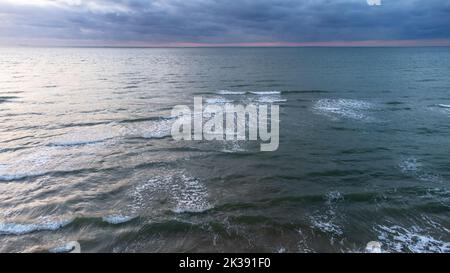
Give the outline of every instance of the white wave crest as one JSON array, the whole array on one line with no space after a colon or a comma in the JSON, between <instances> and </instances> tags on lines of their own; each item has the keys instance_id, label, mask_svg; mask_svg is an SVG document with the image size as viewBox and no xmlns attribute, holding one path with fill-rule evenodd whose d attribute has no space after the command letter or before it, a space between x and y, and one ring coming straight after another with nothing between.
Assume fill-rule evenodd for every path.
<instances>
[{"instance_id":1,"label":"white wave crest","mask_svg":"<svg viewBox=\"0 0 450 273\"><path fill-rule=\"evenodd\" d=\"M209 104L213 104L213 105L217 104L220 105L230 103L234 102L233 101L222 97L213 97L215 98L210 98L206 99L206 103Z\"/></svg>"},{"instance_id":2,"label":"white wave crest","mask_svg":"<svg viewBox=\"0 0 450 273\"><path fill-rule=\"evenodd\" d=\"M135 217L119 215L107 215L109 216L105 216L101 219L105 222L116 225L116 224L120 224L128 222L134 219Z\"/></svg>"},{"instance_id":3,"label":"white wave crest","mask_svg":"<svg viewBox=\"0 0 450 273\"><path fill-rule=\"evenodd\" d=\"M64 220L62 221L47 221L40 223L28 223L30 224L22 223L0 223L0 235L21 235L30 233L38 231L54 231L59 229L71 223L73 220Z\"/></svg>"},{"instance_id":4,"label":"white wave crest","mask_svg":"<svg viewBox=\"0 0 450 273\"><path fill-rule=\"evenodd\" d=\"M257 99L258 102L261 103L270 103L285 102L288 100L286 99L285 99L278 95L274 96L262 96Z\"/></svg>"},{"instance_id":5,"label":"white wave crest","mask_svg":"<svg viewBox=\"0 0 450 273\"><path fill-rule=\"evenodd\" d=\"M217 94L222 95L244 95L248 93L245 91L237 91L225 90L221 90L217 92Z\"/></svg>"},{"instance_id":6,"label":"white wave crest","mask_svg":"<svg viewBox=\"0 0 450 273\"><path fill-rule=\"evenodd\" d=\"M277 95L281 94L281 91L252 91L249 93L256 95Z\"/></svg>"},{"instance_id":7,"label":"white wave crest","mask_svg":"<svg viewBox=\"0 0 450 273\"><path fill-rule=\"evenodd\" d=\"M442 104L437 104L438 107L445 108L450 108L450 105Z\"/></svg>"}]
</instances>

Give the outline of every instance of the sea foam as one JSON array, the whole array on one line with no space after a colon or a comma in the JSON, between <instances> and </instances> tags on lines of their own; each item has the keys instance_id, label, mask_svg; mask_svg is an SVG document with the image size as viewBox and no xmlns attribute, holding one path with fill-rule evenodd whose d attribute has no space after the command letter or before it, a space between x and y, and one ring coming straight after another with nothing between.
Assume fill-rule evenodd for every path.
<instances>
[{"instance_id":1,"label":"sea foam","mask_svg":"<svg viewBox=\"0 0 450 273\"><path fill-rule=\"evenodd\" d=\"M425 232L424 230L418 227L414 226L407 228L398 225L388 226L378 225L375 229L379 234L378 239L390 252L405 252L407 251L415 253L445 253L450 252L450 242L443 241L433 237Z\"/></svg>"},{"instance_id":2,"label":"sea foam","mask_svg":"<svg viewBox=\"0 0 450 273\"><path fill-rule=\"evenodd\" d=\"M214 104L212 105L216 104L220 105L222 104L231 103L234 101L221 97L216 97L212 98L207 98L206 101L207 104Z\"/></svg>"},{"instance_id":3,"label":"sea foam","mask_svg":"<svg viewBox=\"0 0 450 273\"><path fill-rule=\"evenodd\" d=\"M115 225L125 223L130 221L134 219L135 217L119 215L109 215L107 216L102 217L102 218L103 221L109 223L109 224L113 224Z\"/></svg>"},{"instance_id":4,"label":"sea foam","mask_svg":"<svg viewBox=\"0 0 450 273\"><path fill-rule=\"evenodd\" d=\"M132 211L134 214L139 210L143 209L161 196L168 201L168 209L176 213L196 213L203 212L213 207L208 198L208 192L206 186L196 178L187 175L182 171L168 170L165 174L156 176L148 180L147 182L137 186L132 193L133 198Z\"/></svg>"},{"instance_id":5,"label":"sea foam","mask_svg":"<svg viewBox=\"0 0 450 273\"><path fill-rule=\"evenodd\" d=\"M159 120L146 121L135 123L128 125L127 130L127 135L140 137L150 139L159 139L167 137L171 135L171 130L174 120L170 119L163 119Z\"/></svg>"},{"instance_id":6,"label":"sea foam","mask_svg":"<svg viewBox=\"0 0 450 273\"><path fill-rule=\"evenodd\" d=\"M61 221L47 221L40 223L0 223L0 235L21 235L30 233L38 231L54 231L59 229L71 223L73 220L65 220Z\"/></svg>"},{"instance_id":7,"label":"sea foam","mask_svg":"<svg viewBox=\"0 0 450 273\"><path fill-rule=\"evenodd\" d=\"M364 101L351 99L322 99L317 101L312 109L319 113L330 117L334 119L344 118L348 119L361 120L369 120L371 119L366 112L374 107L373 104Z\"/></svg>"},{"instance_id":8,"label":"sea foam","mask_svg":"<svg viewBox=\"0 0 450 273\"><path fill-rule=\"evenodd\" d=\"M281 91L252 91L249 93L256 95L277 95L281 94Z\"/></svg>"},{"instance_id":9,"label":"sea foam","mask_svg":"<svg viewBox=\"0 0 450 273\"><path fill-rule=\"evenodd\" d=\"M225 90L221 90L217 92L220 95L244 95L248 93L245 91L237 91Z\"/></svg>"}]
</instances>

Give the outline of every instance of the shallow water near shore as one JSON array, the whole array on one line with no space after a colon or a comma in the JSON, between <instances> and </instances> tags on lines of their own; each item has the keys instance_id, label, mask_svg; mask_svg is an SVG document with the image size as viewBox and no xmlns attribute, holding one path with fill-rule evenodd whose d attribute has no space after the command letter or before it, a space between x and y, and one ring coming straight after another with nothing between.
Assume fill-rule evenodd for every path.
<instances>
[{"instance_id":1,"label":"shallow water near shore","mask_svg":"<svg viewBox=\"0 0 450 273\"><path fill-rule=\"evenodd\" d=\"M450 48L209 48L187 49L39 48L1 48L0 60L0 252L45 252L62 246L69 241L79 241L83 252L360 252L371 241L380 241L384 252L450 252ZM173 121L171 110L176 104L192 105L194 96L202 96L207 105L230 103L276 104L280 106L280 146L276 152L260 152L259 143L242 141L173 141L170 132Z\"/></svg>"}]
</instances>

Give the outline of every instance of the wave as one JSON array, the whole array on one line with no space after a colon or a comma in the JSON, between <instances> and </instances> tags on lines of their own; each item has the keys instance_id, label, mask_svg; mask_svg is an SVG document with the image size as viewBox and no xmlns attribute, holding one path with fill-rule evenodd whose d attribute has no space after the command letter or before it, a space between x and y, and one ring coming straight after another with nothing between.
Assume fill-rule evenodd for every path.
<instances>
[{"instance_id":1,"label":"wave","mask_svg":"<svg viewBox=\"0 0 450 273\"><path fill-rule=\"evenodd\" d=\"M418 162L416 158L408 158L400 162L399 166L402 172L405 173L417 172L418 171L422 168L423 164L419 162Z\"/></svg>"},{"instance_id":2,"label":"wave","mask_svg":"<svg viewBox=\"0 0 450 273\"><path fill-rule=\"evenodd\" d=\"M0 175L0 181L8 182L15 181L20 181L25 179L29 179L47 175L50 176L57 176L61 177L64 176L75 175L83 173L88 173L97 172L100 170L97 168L80 168L78 169L53 170L51 170L35 171L34 169L28 172L9 174ZM102 170L108 170L108 168L104 169L99 169Z\"/></svg>"},{"instance_id":3,"label":"wave","mask_svg":"<svg viewBox=\"0 0 450 273\"><path fill-rule=\"evenodd\" d=\"M237 153L243 153L249 151L242 145L245 145L241 142L237 141L228 141L224 143L224 147L225 146L222 150L223 153L232 153L230 154ZM237 136L237 132L235 135Z\"/></svg>"},{"instance_id":4,"label":"wave","mask_svg":"<svg viewBox=\"0 0 450 273\"><path fill-rule=\"evenodd\" d=\"M429 172L423 168L425 166L415 158L408 158L403 160L399 163L399 167L401 171L401 172L407 175L415 177L420 180L422 181L429 182L441 182L443 181L441 175Z\"/></svg>"},{"instance_id":5,"label":"wave","mask_svg":"<svg viewBox=\"0 0 450 273\"><path fill-rule=\"evenodd\" d=\"M172 184L171 188L172 194L176 204L172 211L176 213L198 213L203 212L212 208L212 205L208 202L207 198L208 196L207 189L198 179L181 174L180 179L179 183Z\"/></svg>"},{"instance_id":6,"label":"wave","mask_svg":"<svg viewBox=\"0 0 450 273\"><path fill-rule=\"evenodd\" d=\"M106 139L90 140L65 140L67 141L62 140L49 143L48 146L64 147L65 146L78 146L95 144L102 143L106 141L112 139L110 138L104 138Z\"/></svg>"},{"instance_id":7,"label":"wave","mask_svg":"<svg viewBox=\"0 0 450 273\"><path fill-rule=\"evenodd\" d=\"M450 105L442 104L437 104L438 107L445 108L450 108Z\"/></svg>"},{"instance_id":8,"label":"wave","mask_svg":"<svg viewBox=\"0 0 450 273\"><path fill-rule=\"evenodd\" d=\"M140 87L136 85L129 85L122 88L125 89L135 89Z\"/></svg>"},{"instance_id":9,"label":"wave","mask_svg":"<svg viewBox=\"0 0 450 273\"><path fill-rule=\"evenodd\" d=\"M328 192L325 197L326 197L327 204L330 205L334 203L343 199L344 199L343 195L338 191L330 191L332 192Z\"/></svg>"},{"instance_id":10,"label":"wave","mask_svg":"<svg viewBox=\"0 0 450 273\"><path fill-rule=\"evenodd\" d=\"M286 102L287 100L281 97L281 91L238 91L222 90L216 93L222 95L257 95L257 97L255 98L251 96L245 96L243 101L247 103L273 103ZM221 97L212 98L206 99L206 102L210 104L221 104L232 103L233 101L226 98Z\"/></svg>"},{"instance_id":11,"label":"wave","mask_svg":"<svg viewBox=\"0 0 450 273\"><path fill-rule=\"evenodd\" d=\"M256 95L280 95L281 93L281 91L252 91L248 93L250 93Z\"/></svg>"},{"instance_id":12,"label":"wave","mask_svg":"<svg viewBox=\"0 0 450 273\"><path fill-rule=\"evenodd\" d=\"M344 198L340 192L336 191L331 191L324 196L326 208L325 212L321 214L317 214L310 217L311 225L312 223L312 228L317 229L325 233L331 234L331 240L334 241L335 237L341 237L344 233L343 228L336 223L338 215L336 212L336 204Z\"/></svg>"},{"instance_id":13,"label":"wave","mask_svg":"<svg viewBox=\"0 0 450 273\"><path fill-rule=\"evenodd\" d=\"M370 120L370 117L365 112L375 107L371 103L360 100L350 99L322 99L317 101L313 107L313 109L319 113L324 115L329 116L335 119L344 118L358 120Z\"/></svg>"},{"instance_id":14,"label":"wave","mask_svg":"<svg viewBox=\"0 0 450 273\"><path fill-rule=\"evenodd\" d=\"M221 90L217 92L217 94L222 95L244 95L248 94L259 95L279 95L283 92L279 91L239 91L225 90Z\"/></svg>"},{"instance_id":15,"label":"wave","mask_svg":"<svg viewBox=\"0 0 450 273\"><path fill-rule=\"evenodd\" d=\"M434 105L429 105L430 110L437 112L441 114L448 115L450 115L450 105L446 104L432 104Z\"/></svg>"},{"instance_id":16,"label":"wave","mask_svg":"<svg viewBox=\"0 0 450 273\"><path fill-rule=\"evenodd\" d=\"M450 252L450 242L443 241L435 238L428 234L421 228L414 226L407 228L397 225L389 226L379 225L374 228L379 234L378 239L388 251L395 252L407 252L407 251L415 253L446 253Z\"/></svg>"},{"instance_id":17,"label":"wave","mask_svg":"<svg viewBox=\"0 0 450 273\"><path fill-rule=\"evenodd\" d=\"M205 100L207 104L220 104L218 105L222 104L231 103L234 101L225 98L219 97L215 97L217 98L209 98Z\"/></svg>"},{"instance_id":18,"label":"wave","mask_svg":"<svg viewBox=\"0 0 450 273\"><path fill-rule=\"evenodd\" d=\"M263 97L259 97L257 101L261 103L271 103L282 102L286 102L287 100L282 98L279 96L261 96Z\"/></svg>"},{"instance_id":19,"label":"wave","mask_svg":"<svg viewBox=\"0 0 450 273\"><path fill-rule=\"evenodd\" d=\"M127 126L127 131L126 135L130 135L136 137L140 137L148 139L160 139L165 138L171 136L171 131L174 120L172 119L161 119L159 120L152 120L141 122L131 124Z\"/></svg>"},{"instance_id":20,"label":"wave","mask_svg":"<svg viewBox=\"0 0 450 273\"><path fill-rule=\"evenodd\" d=\"M54 126L47 128L52 130L55 129L66 129L72 127L93 127L101 125L110 125L114 123L108 120L104 120L102 121L98 121L88 122L90 121L82 122L75 122L67 123L57 124ZM34 114L35 115L44 115L41 113L28 113L28 115Z\"/></svg>"},{"instance_id":21,"label":"wave","mask_svg":"<svg viewBox=\"0 0 450 273\"><path fill-rule=\"evenodd\" d=\"M208 191L205 185L196 178L188 176L182 171L169 171L165 174L157 176L138 186L133 190L131 194L133 197L132 212L135 213L139 210L144 209L156 200L162 196L168 200L168 207L167 209L175 213L201 213L214 207L208 200Z\"/></svg>"},{"instance_id":22,"label":"wave","mask_svg":"<svg viewBox=\"0 0 450 273\"><path fill-rule=\"evenodd\" d=\"M158 121L168 119L173 119L173 117L166 117L158 116L155 116L151 117L144 117L140 118L128 119L120 120L119 123L136 123L148 121ZM162 110L170 110L173 108L168 108L166 109L159 109Z\"/></svg>"},{"instance_id":23,"label":"wave","mask_svg":"<svg viewBox=\"0 0 450 273\"><path fill-rule=\"evenodd\" d=\"M14 96L0 96L0 102L6 102L12 100L17 99L20 97Z\"/></svg>"},{"instance_id":24,"label":"wave","mask_svg":"<svg viewBox=\"0 0 450 273\"><path fill-rule=\"evenodd\" d=\"M395 106L399 105L403 105L404 103L405 102L395 101L390 101L385 103L387 104L385 105Z\"/></svg>"},{"instance_id":25,"label":"wave","mask_svg":"<svg viewBox=\"0 0 450 273\"><path fill-rule=\"evenodd\" d=\"M122 224L130 221L134 219L135 219L135 217L119 215L110 215L102 217L102 221L106 222L107 223L115 225L120 224Z\"/></svg>"},{"instance_id":26,"label":"wave","mask_svg":"<svg viewBox=\"0 0 450 273\"><path fill-rule=\"evenodd\" d=\"M85 225L90 225L94 224L100 226L105 223L113 225L117 225L129 222L139 217L137 216L126 216L118 214L113 215L109 215L101 217L88 217L84 216L63 220L45 220L39 223L25 223L15 222L5 223L0 222L0 235L23 235L35 232L42 231L55 231L70 225L76 226Z\"/></svg>"},{"instance_id":27,"label":"wave","mask_svg":"<svg viewBox=\"0 0 450 273\"><path fill-rule=\"evenodd\" d=\"M321 232L328 233L333 234L331 235L341 236L343 235L343 231L341 227L334 223L333 224L333 220L328 217L330 216L324 215L320 215L318 216L314 216L310 218L312 225L312 227L317 229L321 231Z\"/></svg>"},{"instance_id":28,"label":"wave","mask_svg":"<svg viewBox=\"0 0 450 273\"><path fill-rule=\"evenodd\" d=\"M37 172L35 173L29 173L15 174L7 175L9 174L1 175L0 176L0 181L4 181L7 182L18 180L22 180L26 178L31 178L44 175L47 173L45 172Z\"/></svg>"},{"instance_id":29,"label":"wave","mask_svg":"<svg viewBox=\"0 0 450 273\"><path fill-rule=\"evenodd\" d=\"M247 91L237 91L225 90L221 90L217 92L217 94L222 95L244 95L248 93Z\"/></svg>"},{"instance_id":30,"label":"wave","mask_svg":"<svg viewBox=\"0 0 450 273\"><path fill-rule=\"evenodd\" d=\"M49 149L46 149L35 151L24 156L17 155L12 157L8 164L4 164L0 165L0 181L8 181L21 180L26 178L39 176L44 175L48 172L48 166L51 163L57 164L52 159Z\"/></svg>"},{"instance_id":31,"label":"wave","mask_svg":"<svg viewBox=\"0 0 450 273\"><path fill-rule=\"evenodd\" d=\"M47 175L52 176L62 176L90 172L97 170L97 168L92 168L91 162L95 156L95 153L77 153L76 157L74 156L75 152L68 148L41 146L35 147L6 154L4 158L4 163L0 167L0 181L12 181L21 180L29 178L33 178Z\"/></svg>"},{"instance_id":32,"label":"wave","mask_svg":"<svg viewBox=\"0 0 450 273\"><path fill-rule=\"evenodd\" d=\"M80 253L81 249L80 243L76 241L72 241L64 245L53 248L48 251L51 253Z\"/></svg>"},{"instance_id":33,"label":"wave","mask_svg":"<svg viewBox=\"0 0 450 273\"><path fill-rule=\"evenodd\" d=\"M313 94L318 93L316 94L325 93L330 93L330 91L324 90L293 90L291 91L286 91L281 93L286 94L307 94L309 93Z\"/></svg>"},{"instance_id":34,"label":"wave","mask_svg":"<svg viewBox=\"0 0 450 273\"><path fill-rule=\"evenodd\" d=\"M106 125L97 125L91 126L84 128L71 129L62 135L52 139L48 142L47 146L78 146L96 144L104 142L120 136L122 135L123 127L112 124Z\"/></svg>"},{"instance_id":35,"label":"wave","mask_svg":"<svg viewBox=\"0 0 450 273\"><path fill-rule=\"evenodd\" d=\"M64 227L71 223L74 220L64 220L62 221L48 221L41 223L28 223L30 224L22 223L0 223L0 235L21 235L30 233L38 231L54 231Z\"/></svg>"}]
</instances>

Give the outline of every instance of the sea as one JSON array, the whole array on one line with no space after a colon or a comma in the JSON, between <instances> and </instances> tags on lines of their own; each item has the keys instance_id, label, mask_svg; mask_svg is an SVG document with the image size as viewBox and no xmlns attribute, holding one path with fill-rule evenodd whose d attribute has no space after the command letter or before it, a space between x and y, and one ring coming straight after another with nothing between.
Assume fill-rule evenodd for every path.
<instances>
[{"instance_id":1,"label":"sea","mask_svg":"<svg viewBox=\"0 0 450 273\"><path fill-rule=\"evenodd\" d=\"M364 252L368 242L381 242L383 252L450 252L450 47L398 48L69 48L0 47L0 252L61 252L69 242L79 242L82 252L238 252L288 253L293 252ZM175 105L193 105L194 97L202 97L205 105L231 104L279 105L279 146L276 151L262 152L258 141L235 140L215 141L176 141L170 133L175 118L170 114Z\"/></svg>"}]
</instances>

